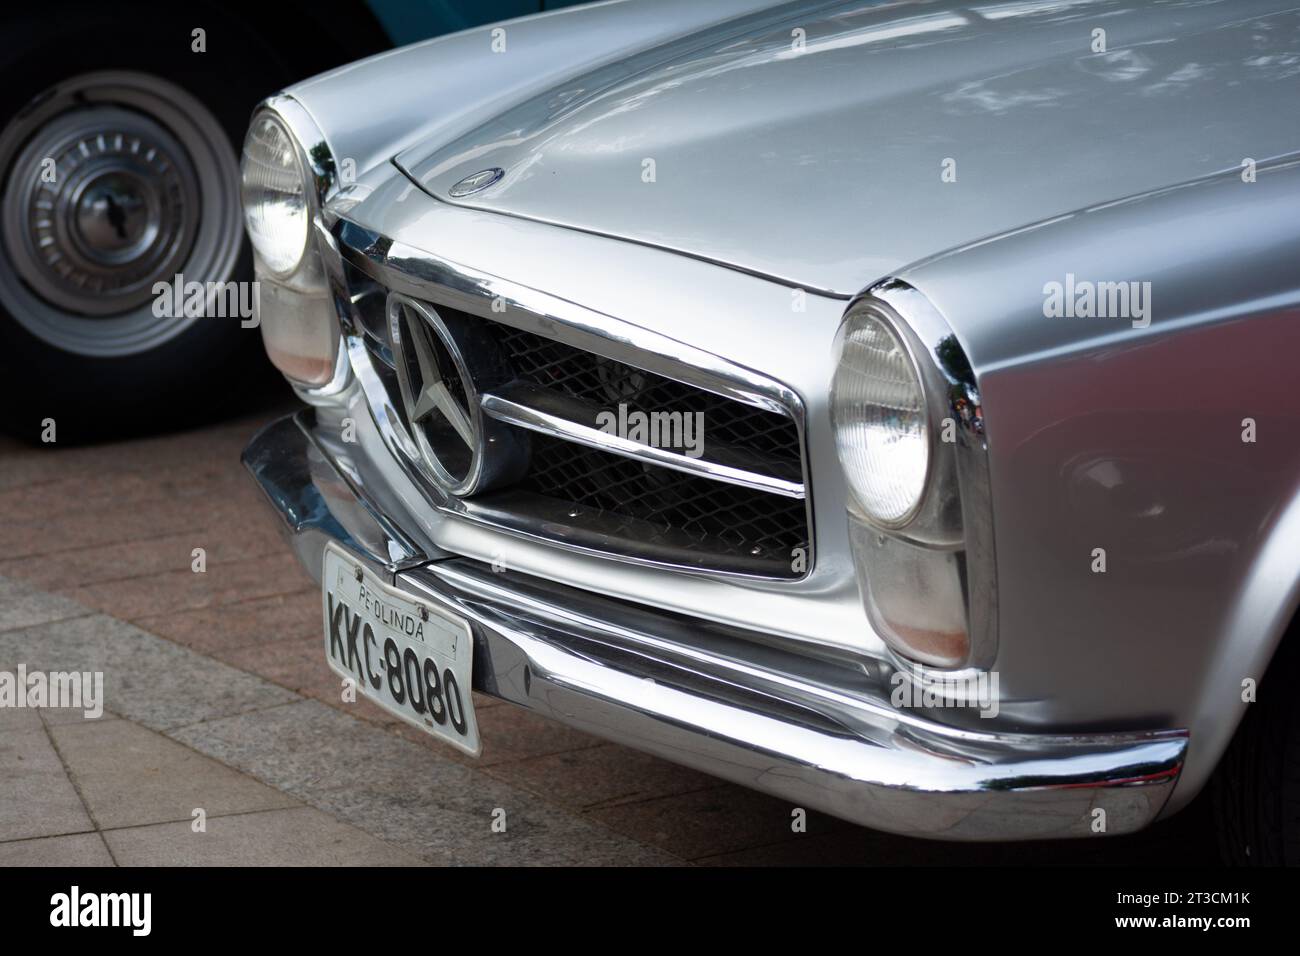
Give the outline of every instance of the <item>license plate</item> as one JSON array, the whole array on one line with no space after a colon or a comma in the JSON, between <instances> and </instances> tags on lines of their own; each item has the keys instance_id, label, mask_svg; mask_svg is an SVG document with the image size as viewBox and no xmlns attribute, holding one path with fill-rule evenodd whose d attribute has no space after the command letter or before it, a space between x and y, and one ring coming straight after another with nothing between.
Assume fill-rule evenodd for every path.
<instances>
[{"instance_id":1,"label":"license plate","mask_svg":"<svg viewBox=\"0 0 1300 956\"><path fill-rule=\"evenodd\" d=\"M331 668L342 677L354 680L358 692L390 713L475 756L482 750L471 697L473 640L466 621L384 583L344 551L331 543L325 548L322 578L326 657Z\"/></svg>"}]
</instances>

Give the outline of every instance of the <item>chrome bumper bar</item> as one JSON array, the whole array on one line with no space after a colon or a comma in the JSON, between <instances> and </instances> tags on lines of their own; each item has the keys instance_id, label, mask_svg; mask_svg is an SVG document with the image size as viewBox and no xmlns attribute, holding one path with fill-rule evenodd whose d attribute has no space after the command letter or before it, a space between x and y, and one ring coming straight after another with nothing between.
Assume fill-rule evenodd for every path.
<instances>
[{"instance_id":1,"label":"chrome bumper bar","mask_svg":"<svg viewBox=\"0 0 1300 956\"><path fill-rule=\"evenodd\" d=\"M942 724L890 705L888 687L859 663L815 656L775 641L486 566L415 543L377 502L383 489L362 488L347 451L306 411L270 424L244 450L244 463L263 490L301 561L318 580L325 542L336 540L396 586L468 619L475 634L474 688L588 732L863 825L912 836L966 840L1039 839L1132 832L1152 821L1166 802L1184 761L1188 737L1181 731L1075 735L1002 734Z\"/></svg>"}]
</instances>

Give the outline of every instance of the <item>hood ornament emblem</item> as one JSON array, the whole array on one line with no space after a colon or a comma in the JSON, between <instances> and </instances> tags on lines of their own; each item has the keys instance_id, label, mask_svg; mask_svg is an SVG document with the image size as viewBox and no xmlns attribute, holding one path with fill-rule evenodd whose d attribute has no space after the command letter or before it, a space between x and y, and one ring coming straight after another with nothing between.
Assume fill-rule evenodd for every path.
<instances>
[{"instance_id":1,"label":"hood ornament emblem","mask_svg":"<svg viewBox=\"0 0 1300 956\"><path fill-rule=\"evenodd\" d=\"M504 169L497 167L492 167L475 173L460 180L451 186L448 194L455 199L478 192L498 182L504 175Z\"/></svg>"}]
</instances>

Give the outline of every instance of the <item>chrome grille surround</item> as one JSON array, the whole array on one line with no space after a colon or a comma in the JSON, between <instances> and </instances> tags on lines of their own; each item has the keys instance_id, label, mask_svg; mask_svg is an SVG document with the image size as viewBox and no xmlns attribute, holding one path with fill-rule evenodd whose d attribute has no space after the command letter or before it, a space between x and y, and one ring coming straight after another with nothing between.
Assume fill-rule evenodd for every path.
<instances>
[{"instance_id":1,"label":"chrome grille surround","mask_svg":"<svg viewBox=\"0 0 1300 956\"><path fill-rule=\"evenodd\" d=\"M406 246L340 219L329 235L342 263L331 277L348 359L386 444L405 471L439 510L503 530L621 561L643 563L706 574L790 581L805 578L814 565L813 517L807 477L803 405L798 395L786 386L711 354L617 319ZM764 523L769 507L742 507L730 534L711 537L639 514L617 514L517 488L460 498L447 494L429 478L422 453L408 428L392 369L394 358L385 330L384 303L390 293L407 296L437 309L458 311L499 326L505 335L531 335L666 382L710 401L742 406L731 422L743 421L749 409L789 424L786 460L760 449L720 449L721 460L694 458L639 443L617 448L620 440L584 419L595 407L561 390L535 389L525 380L480 396L484 416L531 433L534 446L554 441L573 443L590 453L639 461L644 471L677 473L680 483L697 482L696 489L725 489L784 510L787 526L797 514L802 541L774 533L772 524L745 541L738 529ZM696 509L696 516L707 524L707 515Z\"/></svg>"}]
</instances>

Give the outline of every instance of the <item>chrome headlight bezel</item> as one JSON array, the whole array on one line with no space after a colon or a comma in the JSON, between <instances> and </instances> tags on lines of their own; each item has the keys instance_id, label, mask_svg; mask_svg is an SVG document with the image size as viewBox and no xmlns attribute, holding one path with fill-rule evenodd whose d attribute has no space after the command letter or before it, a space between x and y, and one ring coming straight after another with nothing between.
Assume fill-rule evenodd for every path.
<instances>
[{"instance_id":1,"label":"chrome headlight bezel","mask_svg":"<svg viewBox=\"0 0 1300 956\"><path fill-rule=\"evenodd\" d=\"M304 246L294 266L277 269L254 248L254 272L262 288L262 296L275 301L275 308L260 322L266 352L302 398L308 402L329 401L347 386L351 374L342 339L331 280L332 257L337 258L328 229L327 203L337 190L337 168L331 148L309 112L295 99L281 93L266 100L254 110L249 131L265 120L275 123L289 138L301 178L306 211Z\"/></svg>"},{"instance_id":2,"label":"chrome headlight bezel","mask_svg":"<svg viewBox=\"0 0 1300 956\"><path fill-rule=\"evenodd\" d=\"M981 400L974 375L963 349L944 318L923 294L900 280L886 280L856 297L846 310L834 343L838 375L844 335L854 317L866 313L887 327L906 351L924 394L928 461L919 497L907 514L894 521L881 520L858 502L850 470L855 462L839 454L845 481L851 545L864 606L874 626L901 665L933 667L951 671L989 667L995 657L997 604L987 446ZM930 610L919 615L948 625L930 633L943 637L947 650L920 647L899 624L899 611L925 609L915 595L898 591L900 580L912 581L911 590L932 590ZM953 627L960 620L964 647L956 648ZM832 421L840 423L831 389ZM837 454L842 445L836 434Z\"/></svg>"}]
</instances>

